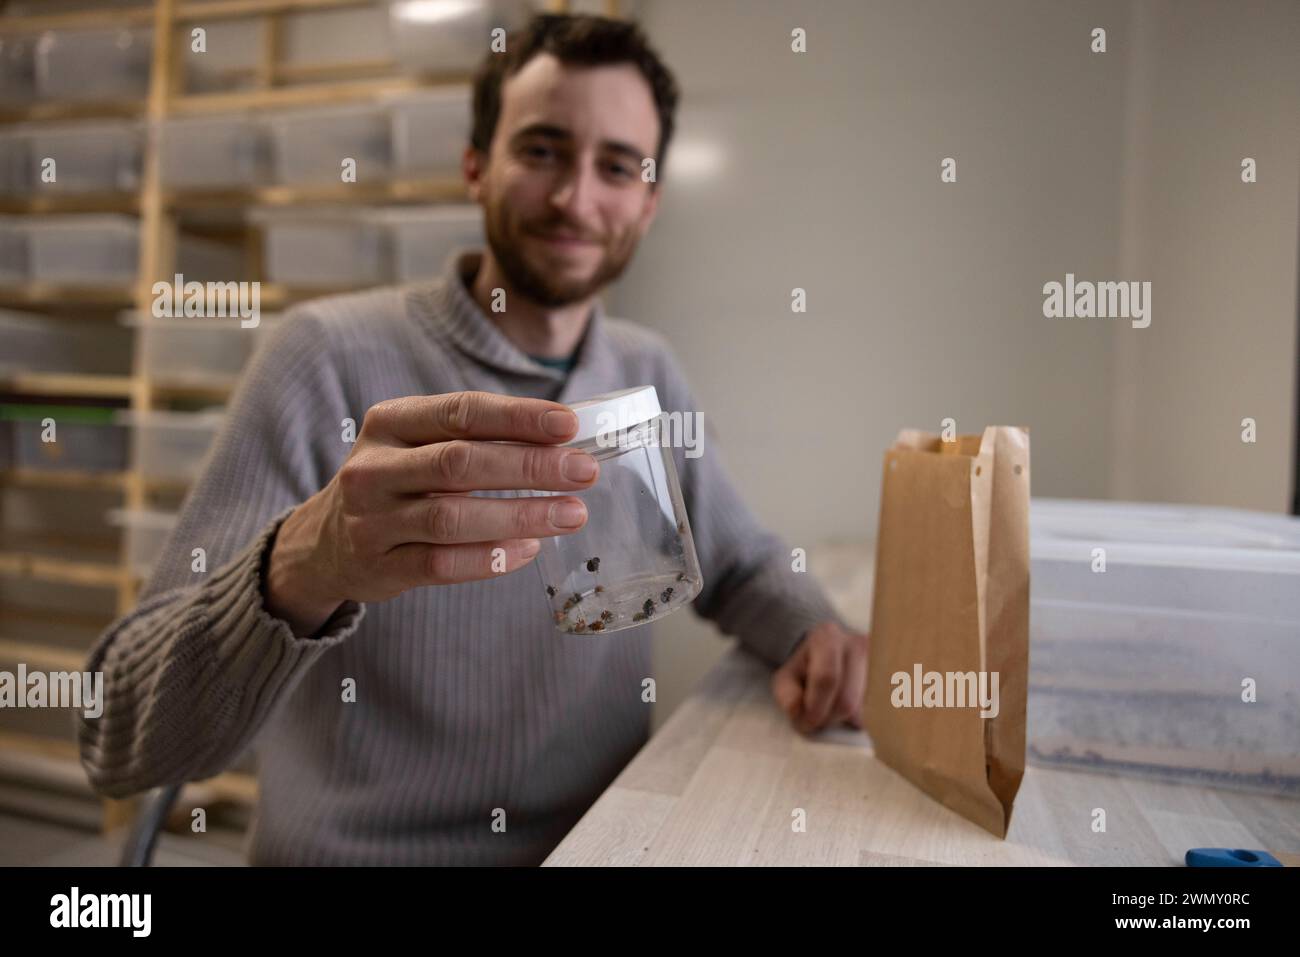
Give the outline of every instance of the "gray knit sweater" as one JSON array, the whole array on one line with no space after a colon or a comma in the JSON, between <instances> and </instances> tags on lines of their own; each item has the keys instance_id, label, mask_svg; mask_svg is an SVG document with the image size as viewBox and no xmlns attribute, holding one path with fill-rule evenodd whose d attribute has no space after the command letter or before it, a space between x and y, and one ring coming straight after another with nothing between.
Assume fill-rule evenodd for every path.
<instances>
[{"instance_id":1,"label":"gray knit sweater","mask_svg":"<svg viewBox=\"0 0 1300 957\"><path fill-rule=\"evenodd\" d=\"M259 763L259 798L248 855L254 864L533 864L541 862L647 739L651 705L642 701L642 679L652 676L652 624L598 638L558 634L552 627L537 572L531 567L492 580L417 589L380 604L345 603L316 637L302 639L264 609L261 574L278 526L293 508L325 485L348 455L342 420L361 422L370 405L397 396L479 390L569 402L615 389L653 383L666 411L696 409L680 367L660 335L594 309L569 376L532 360L502 334L466 292L480 258L469 250L455 257L439 282L327 298L297 307L251 362L208 459L136 609L109 627L91 652L87 668L104 672L106 705L100 719L79 718L82 762L95 789L111 797L216 775L252 747ZM836 615L808 574L792 572L790 549L760 526L729 480L706 415L704 452L694 459L675 453L705 583L692 607L774 666L785 660L809 627ZM207 572L192 571L192 549L206 551ZM347 678L355 680L355 701L343 700Z\"/></svg>"}]
</instances>

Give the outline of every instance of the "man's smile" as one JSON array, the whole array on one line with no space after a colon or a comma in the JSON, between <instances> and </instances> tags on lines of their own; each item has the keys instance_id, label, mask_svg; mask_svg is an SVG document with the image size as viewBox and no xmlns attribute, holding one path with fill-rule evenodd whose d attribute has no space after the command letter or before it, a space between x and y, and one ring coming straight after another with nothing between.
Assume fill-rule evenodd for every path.
<instances>
[{"instance_id":1,"label":"man's smile","mask_svg":"<svg viewBox=\"0 0 1300 957\"><path fill-rule=\"evenodd\" d=\"M584 238L578 235L564 232L546 232L539 231L530 233L530 236L543 242L548 246L555 249L568 250L596 249L601 247L600 243L594 240Z\"/></svg>"}]
</instances>

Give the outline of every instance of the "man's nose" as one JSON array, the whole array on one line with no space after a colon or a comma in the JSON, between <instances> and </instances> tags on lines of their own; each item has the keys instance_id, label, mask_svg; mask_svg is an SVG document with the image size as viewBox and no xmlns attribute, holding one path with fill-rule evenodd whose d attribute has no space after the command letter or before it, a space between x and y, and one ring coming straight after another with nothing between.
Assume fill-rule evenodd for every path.
<instances>
[{"instance_id":1,"label":"man's nose","mask_svg":"<svg viewBox=\"0 0 1300 957\"><path fill-rule=\"evenodd\" d=\"M566 214L570 221L584 225L594 221L594 208L596 183L596 172L590 164L580 163L573 166L565 173L550 198L552 206Z\"/></svg>"}]
</instances>

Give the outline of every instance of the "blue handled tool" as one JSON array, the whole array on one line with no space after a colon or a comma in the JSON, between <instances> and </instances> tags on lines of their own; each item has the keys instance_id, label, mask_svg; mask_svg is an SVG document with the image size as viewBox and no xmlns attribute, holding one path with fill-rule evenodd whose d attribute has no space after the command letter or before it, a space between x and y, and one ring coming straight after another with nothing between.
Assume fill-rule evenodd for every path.
<instances>
[{"instance_id":1,"label":"blue handled tool","mask_svg":"<svg viewBox=\"0 0 1300 957\"><path fill-rule=\"evenodd\" d=\"M1198 848L1187 851L1184 862L1190 867L1281 867L1284 865L1275 857L1266 851L1220 848Z\"/></svg>"}]
</instances>

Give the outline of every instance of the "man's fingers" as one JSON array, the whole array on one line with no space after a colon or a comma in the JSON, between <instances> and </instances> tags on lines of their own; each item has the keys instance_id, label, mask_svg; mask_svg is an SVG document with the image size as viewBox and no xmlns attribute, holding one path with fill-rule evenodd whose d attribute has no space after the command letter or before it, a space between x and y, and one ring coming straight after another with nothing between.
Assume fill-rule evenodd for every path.
<instances>
[{"instance_id":1,"label":"man's fingers","mask_svg":"<svg viewBox=\"0 0 1300 957\"><path fill-rule=\"evenodd\" d=\"M573 496L547 496L512 499L499 499L457 495L436 495L406 500L390 513L368 517L366 521L378 527L377 535L383 538L384 551L405 543L462 544L573 534L585 524L588 513L582 500Z\"/></svg>"},{"instance_id":2,"label":"man's fingers","mask_svg":"<svg viewBox=\"0 0 1300 957\"><path fill-rule=\"evenodd\" d=\"M805 683L803 707L805 727L814 731L824 726L829 718L839 692L843 667L843 652L838 643L829 641L815 641L809 645L807 675Z\"/></svg>"},{"instance_id":3,"label":"man's fingers","mask_svg":"<svg viewBox=\"0 0 1300 957\"><path fill-rule=\"evenodd\" d=\"M480 490L507 490L570 491L583 490L593 485L599 473L599 465L589 453L577 450L524 444L494 443L456 440L410 450L403 455L405 476L417 487L413 490L431 492L456 492Z\"/></svg>"},{"instance_id":4,"label":"man's fingers","mask_svg":"<svg viewBox=\"0 0 1300 957\"><path fill-rule=\"evenodd\" d=\"M803 734L818 730L832 722L848 721L859 728L863 727L862 707L866 684L868 657L865 637L848 634L841 627L828 625L810 632L787 663L773 675L772 691L780 708Z\"/></svg>"},{"instance_id":5,"label":"man's fingers","mask_svg":"<svg viewBox=\"0 0 1300 957\"><path fill-rule=\"evenodd\" d=\"M792 721L796 721L802 716L804 691L801 665L803 658L802 650L795 654L786 664L776 670L772 679L772 693L780 709Z\"/></svg>"},{"instance_id":6,"label":"man's fingers","mask_svg":"<svg viewBox=\"0 0 1300 957\"><path fill-rule=\"evenodd\" d=\"M862 728L862 711L866 684L868 655L866 647L858 641L850 641L847 645L845 655L843 685L841 701L842 707L841 720L849 720L855 727Z\"/></svg>"},{"instance_id":7,"label":"man's fingers","mask_svg":"<svg viewBox=\"0 0 1300 957\"><path fill-rule=\"evenodd\" d=\"M413 396L389 400L376 404L366 414L362 430L366 437L382 442L387 438L410 445L421 445L457 439L471 439L551 444L568 441L577 431L577 416L564 405L546 400L514 397L485 392L465 391L428 396Z\"/></svg>"},{"instance_id":8,"label":"man's fingers","mask_svg":"<svg viewBox=\"0 0 1300 957\"><path fill-rule=\"evenodd\" d=\"M406 544L398 546L381 559L380 563L386 574L403 589L432 585L444 585L486 579L515 571L531 562L541 548L538 539L516 539L471 544L451 545Z\"/></svg>"},{"instance_id":9,"label":"man's fingers","mask_svg":"<svg viewBox=\"0 0 1300 957\"><path fill-rule=\"evenodd\" d=\"M361 509L377 507L386 496L494 490L580 491L591 487L599 474L599 464L587 452L546 446L454 440L409 449L373 448L351 458L340 470L339 479L347 501L358 503Z\"/></svg>"}]
</instances>

